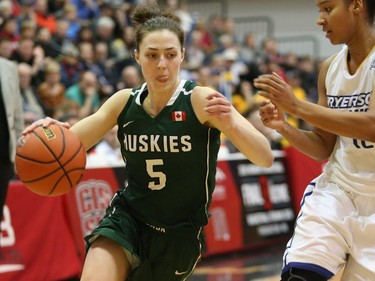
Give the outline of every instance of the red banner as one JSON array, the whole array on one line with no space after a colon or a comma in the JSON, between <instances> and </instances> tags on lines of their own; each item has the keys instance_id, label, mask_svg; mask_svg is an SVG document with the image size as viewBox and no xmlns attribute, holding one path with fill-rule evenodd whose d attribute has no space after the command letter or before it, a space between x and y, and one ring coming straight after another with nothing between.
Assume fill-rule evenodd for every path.
<instances>
[{"instance_id":1,"label":"red banner","mask_svg":"<svg viewBox=\"0 0 375 281\"><path fill-rule=\"evenodd\" d=\"M7 199L7 203L4 209L4 215L1 223L0 280L5 281L29 281L33 280L46 281L61 280L79 276L81 271L81 263L68 221L63 202L63 197L54 197L48 198L37 195L25 188L21 182L15 182L11 184Z\"/></svg>"}]
</instances>

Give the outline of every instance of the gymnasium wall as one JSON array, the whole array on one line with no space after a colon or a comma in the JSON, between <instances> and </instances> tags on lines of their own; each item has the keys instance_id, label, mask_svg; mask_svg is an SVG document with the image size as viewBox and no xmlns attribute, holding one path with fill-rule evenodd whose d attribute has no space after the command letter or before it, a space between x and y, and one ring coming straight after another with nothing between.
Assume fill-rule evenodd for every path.
<instances>
[{"instance_id":1,"label":"gymnasium wall","mask_svg":"<svg viewBox=\"0 0 375 281\"><path fill-rule=\"evenodd\" d=\"M208 0L204 1L188 0L187 1L192 11L205 17L210 13L218 11L224 7L224 11L228 17L232 18L241 17L254 17L265 16L270 18L273 24L274 32L275 37L295 36L298 35L314 37L317 41L319 46L319 58L323 59L338 51L342 46L332 46L328 39L326 39L321 27L316 24L316 20L319 16L318 9L314 0L226 0Z\"/></svg>"}]
</instances>

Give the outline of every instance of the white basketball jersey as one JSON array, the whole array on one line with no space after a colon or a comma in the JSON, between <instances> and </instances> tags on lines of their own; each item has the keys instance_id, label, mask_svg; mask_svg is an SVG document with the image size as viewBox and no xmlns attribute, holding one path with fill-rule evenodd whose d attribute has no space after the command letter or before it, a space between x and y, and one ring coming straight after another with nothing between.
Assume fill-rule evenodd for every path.
<instances>
[{"instance_id":1,"label":"white basketball jersey","mask_svg":"<svg viewBox=\"0 0 375 281\"><path fill-rule=\"evenodd\" d=\"M369 110L371 97L375 88L375 49L374 47L358 69L355 74L351 75L348 71L347 62L348 49L346 45L338 54L330 65L326 78L327 100L329 107L337 110L355 112L364 112ZM375 196L375 143L367 141L338 136L334 150L324 170L330 178L346 190L371 196ZM358 124L358 127L367 126L367 123ZM372 107L375 105L372 101Z\"/></svg>"}]
</instances>

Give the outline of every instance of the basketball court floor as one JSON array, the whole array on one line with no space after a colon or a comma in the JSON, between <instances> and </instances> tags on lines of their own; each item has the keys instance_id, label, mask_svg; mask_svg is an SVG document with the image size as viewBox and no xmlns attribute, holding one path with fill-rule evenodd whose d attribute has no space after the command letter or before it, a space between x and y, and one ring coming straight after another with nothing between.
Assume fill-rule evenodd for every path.
<instances>
[{"instance_id":1,"label":"basketball court floor","mask_svg":"<svg viewBox=\"0 0 375 281\"><path fill-rule=\"evenodd\" d=\"M280 281L280 275L282 264L282 258L286 241L284 243L280 243L276 245L272 245L268 247L231 254L204 258L202 260L198 265L194 273L188 281ZM342 272L342 271L329 280L330 281L340 281Z\"/></svg>"},{"instance_id":2,"label":"basketball court floor","mask_svg":"<svg viewBox=\"0 0 375 281\"><path fill-rule=\"evenodd\" d=\"M201 262L198 265L193 275L189 280L194 281L274 281L279 281L282 264L282 257L285 243L274 245L268 247L264 247L260 249L254 249L237 253L203 258Z\"/></svg>"}]
</instances>

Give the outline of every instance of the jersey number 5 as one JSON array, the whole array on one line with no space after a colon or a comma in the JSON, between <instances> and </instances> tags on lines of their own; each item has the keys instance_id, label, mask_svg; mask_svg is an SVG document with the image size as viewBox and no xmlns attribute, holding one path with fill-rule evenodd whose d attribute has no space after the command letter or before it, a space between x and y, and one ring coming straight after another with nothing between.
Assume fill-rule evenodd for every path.
<instances>
[{"instance_id":1,"label":"jersey number 5","mask_svg":"<svg viewBox=\"0 0 375 281\"><path fill-rule=\"evenodd\" d=\"M160 166L164 164L162 159L150 159L146 160L146 168L148 173L150 177L156 179L149 182L148 187L152 190L159 190L165 187L166 183L166 176L163 172L159 171L155 171L155 166Z\"/></svg>"}]
</instances>

